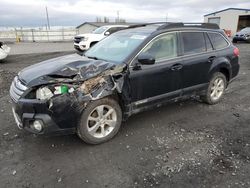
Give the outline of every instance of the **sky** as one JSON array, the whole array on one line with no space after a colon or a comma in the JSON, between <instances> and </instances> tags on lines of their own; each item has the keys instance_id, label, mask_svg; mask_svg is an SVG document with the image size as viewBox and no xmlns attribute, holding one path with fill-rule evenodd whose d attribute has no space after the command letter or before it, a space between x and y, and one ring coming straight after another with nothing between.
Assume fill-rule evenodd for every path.
<instances>
[{"instance_id":1,"label":"sky","mask_svg":"<svg viewBox=\"0 0 250 188\"><path fill-rule=\"evenodd\" d=\"M203 22L203 15L219 10L231 7L236 8L246 8L250 9L250 0L119 0L121 1L115 0L0 0L0 27L30 27L34 26L38 27L47 25L45 7L47 6L49 15L50 25L53 26L76 26L86 21L95 21L97 17L108 17L111 22L117 17L117 12L119 12L119 16L129 22L145 22L170 21Z\"/></svg>"}]
</instances>

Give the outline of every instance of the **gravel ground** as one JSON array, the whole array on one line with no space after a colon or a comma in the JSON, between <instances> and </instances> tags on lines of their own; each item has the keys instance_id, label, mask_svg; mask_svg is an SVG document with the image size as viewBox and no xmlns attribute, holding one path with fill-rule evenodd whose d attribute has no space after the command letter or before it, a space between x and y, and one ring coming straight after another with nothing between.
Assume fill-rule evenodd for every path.
<instances>
[{"instance_id":1,"label":"gravel ground","mask_svg":"<svg viewBox=\"0 0 250 188\"><path fill-rule=\"evenodd\" d=\"M169 105L133 116L123 124L120 133L109 142L95 146L88 145L84 143L74 135L52 137L36 136L17 129L11 113L11 103L8 94L8 89L15 74L24 67L49 58L59 56L66 53L33 54L9 56L0 66L0 187L97 187L120 187L124 188L131 187L158 187L162 188L171 187L237 187L250 187L250 66L250 44L237 44L241 52L241 70L239 76L229 87L221 103L211 106L202 103L196 99L192 99Z\"/></svg>"}]
</instances>

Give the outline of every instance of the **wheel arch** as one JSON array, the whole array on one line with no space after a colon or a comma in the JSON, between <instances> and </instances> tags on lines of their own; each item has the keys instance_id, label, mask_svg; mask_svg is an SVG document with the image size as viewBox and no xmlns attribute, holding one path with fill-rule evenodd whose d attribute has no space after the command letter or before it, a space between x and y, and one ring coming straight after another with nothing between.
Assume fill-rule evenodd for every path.
<instances>
[{"instance_id":1,"label":"wheel arch","mask_svg":"<svg viewBox=\"0 0 250 188\"><path fill-rule=\"evenodd\" d=\"M90 47L91 47L100 41L93 41L90 43Z\"/></svg>"},{"instance_id":2,"label":"wheel arch","mask_svg":"<svg viewBox=\"0 0 250 188\"><path fill-rule=\"evenodd\" d=\"M228 83L230 80L230 73L228 69L229 68L221 67L219 70L219 72L223 73L225 76L227 80Z\"/></svg>"},{"instance_id":3,"label":"wheel arch","mask_svg":"<svg viewBox=\"0 0 250 188\"><path fill-rule=\"evenodd\" d=\"M208 79L210 80L214 73L219 72L220 72L225 75L225 76L227 80L228 83L231 79L232 75L232 68L230 63L228 59L226 58L220 58L213 62L213 63L209 71L209 77Z\"/></svg>"}]
</instances>

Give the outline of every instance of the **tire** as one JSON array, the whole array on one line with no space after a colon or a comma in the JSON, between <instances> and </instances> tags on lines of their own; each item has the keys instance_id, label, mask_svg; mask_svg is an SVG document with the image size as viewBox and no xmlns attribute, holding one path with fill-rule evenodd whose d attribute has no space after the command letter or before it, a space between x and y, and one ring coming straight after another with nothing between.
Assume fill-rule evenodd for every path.
<instances>
[{"instance_id":1,"label":"tire","mask_svg":"<svg viewBox=\"0 0 250 188\"><path fill-rule=\"evenodd\" d=\"M89 144L100 144L105 142L109 140L115 136L118 132L121 126L122 118L122 113L121 109L119 105L114 99L110 98L102 98L104 99L97 100L90 103L82 113L79 124L77 128L77 133L80 138L85 142Z\"/></svg>"},{"instance_id":2,"label":"tire","mask_svg":"<svg viewBox=\"0 0 250 188\"><path fill-rule=\"evenodd\" d=\"M233 39L232 43L233 41L233 43L237 43L237 40Z\"/></svg>"},{"instance_id":3,"label":"tire","mask_svg":"<svg viewBox=\"0 0 250 188\"><path fill-rule=\"evenodd\" d=\"M220 72L217 72L216 74L215 72L210 80L208 88L205 95L201 96L202 101L204 101L206 103L211 105L216 104L219 102L224 94L225 90L227 86L227 80L224 74Z\"/></svg>"}]
</instances>

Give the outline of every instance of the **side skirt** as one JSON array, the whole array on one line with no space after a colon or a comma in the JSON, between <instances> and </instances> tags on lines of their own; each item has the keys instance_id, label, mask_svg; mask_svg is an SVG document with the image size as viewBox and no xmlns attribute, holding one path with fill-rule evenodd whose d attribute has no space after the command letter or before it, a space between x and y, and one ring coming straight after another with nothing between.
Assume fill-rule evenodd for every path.
<instances>
[{"instance_id":1,"label":"side skirt","mask_svg":"<svg viewBox=\"0 0 250 188\"><path fill-rule=\"evenodd\" d=\"M137 101L125 106L124 118L122 119L126 120L129 116L145 111L146 111L151 109L160 107L170 103L177 102L181 100L185 100L190 98L192 96L196 95L200 95L205 94L206 90L208 86L208 83L204 83L206 84L201 84L194 86L186 88L172 92L156 96L141 100Z\"/></svg>"}]
</instances>

